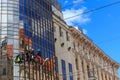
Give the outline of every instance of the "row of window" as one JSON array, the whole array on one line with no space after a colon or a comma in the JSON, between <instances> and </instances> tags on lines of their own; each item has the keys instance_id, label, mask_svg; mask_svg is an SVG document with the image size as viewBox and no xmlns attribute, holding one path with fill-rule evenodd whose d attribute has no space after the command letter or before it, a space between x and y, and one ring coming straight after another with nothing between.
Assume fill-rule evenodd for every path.
<instances>
[{"instance_id":1,"label":"row of window","mask_svg":"<svg viewBox=\"0 0 120 80\"><path fill-rule=\"evenodd\" d=\"M64 35L61 27L59 27L59 33L60 37L64 37L62 36ZM68 32L66 30L66 40L69 41L70 41L70 37ZM56 27L54 25L54 32L56 32Z\"/></svg>"},{"instance_id":2,"label":"row of window","mask_svg":"<svg viewBox=\"0 0 120 80\"><path fill-rule=\"evenodd\" d=\"M62 27L59 27L59 31L60 37L63 37L63 32L61 28ZM70 39L70 35L69 37L67 30L66 33L66 40L69 41Z\"/></svg>"},{"instance_id":3,"label":"row of window","mask_svg":"<svg viewBox=\"0 0 120 80\"><path fill-rule=\"evenodd\" d=\"M61 61L62 67L62 74L63 80L67 80L66 68L66 64L64 60ZM69 76L70 80L73 80L73 75L72 68L72 64L70 63L68 64L69 68Z\"/></svg>"}]
</instances>

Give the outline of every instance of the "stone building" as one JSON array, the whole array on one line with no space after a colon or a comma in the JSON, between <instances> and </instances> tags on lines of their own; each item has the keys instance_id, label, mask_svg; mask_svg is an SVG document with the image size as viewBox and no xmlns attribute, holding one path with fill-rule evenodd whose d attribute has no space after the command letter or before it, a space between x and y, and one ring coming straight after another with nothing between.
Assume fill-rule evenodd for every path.
<instances>
[{"instance_id":1,"label":"stone building","mask_svg":"<svg viewBox=\"0 0 120 80\"><path fill-rule=\"evenodd\" d=\"M69 26L64 22L62 13L61 12L61 6L58 2L57 0L0 0L0 80L89 80L93 79L100 80L118 80L118 73L117 73L119 66L119 64L110 58L89 39L82 33L82 31ZM31 59L31 55L27 58L27 54L38 55L39 55L39 60L36 64L34 57L32 61ZM22 62L20 63L15 63L16 57L21 54L22 54ZM38 50L40 50L41 54L38 54ZM32 54L31 50L34 50Z\"/></svg>"},{"instance_id":2,"label":"stone building","mask_svg":"<svg viewBox=\"0 0 120 80\"><path fill-rule=\"evenodd\" d=\"M55 54L57 58L57 67L58 67L56 71L59 73L58 76L59 80L119 80L118 77L118 72L119 64L115 61L112 59L107 55L85 35L83 34L82 30L76 28L71 26L69 26L65 23L63 19L63 15L60 10L57 10L54 6L53 9L53 21L54 31L55 49Z\"/></svg>"}]
</instances>

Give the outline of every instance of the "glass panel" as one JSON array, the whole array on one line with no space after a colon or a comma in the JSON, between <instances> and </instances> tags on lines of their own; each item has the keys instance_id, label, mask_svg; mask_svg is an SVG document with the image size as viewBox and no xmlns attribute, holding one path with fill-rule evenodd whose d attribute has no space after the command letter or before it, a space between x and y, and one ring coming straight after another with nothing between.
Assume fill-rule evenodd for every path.
<instances>
[{"instance_id":1,"label":"glass panel","mask_svg":"<svg viewBox=\"0 0 120 80\"><path fill-rule=\"evenodd\" d=\"M13 8L8 6L8 10L10 10L8 12L13 10Z\"/></svg>"},{"instance_id":2,"label":"glass panel","mask_svg":"<svg viewBox=\"0 0 120 80\"><path fill-rule=\"evenodd\" d=\"M8 39L8 44L13 44L13 39Z\"/></svg>"},{"instance_id":3,"label":"glass panel","mask_svg":"<svg viewBox=\"0 0 120 80\"><path fill-rule=\"evenodd\" d=\"M14 76L17 76L13 78L15 79L13 80L19 80L19 65L15 65L14 68Z\"/></svg>"},{"instance_id":4,"label":"glass panel","mask_svg":"<svg viewBox=\"0 0 120 80\"><path fill-rule=\"evenodd\" d=\"M1 13L0 14L0 23L1 21ZM1 27L1 23L0 25ZM0 11L1 12L1 9Z\"/></svg>"},{"instance_id":5,"label":"glass panel","mask_svg":"<svg viewBox=\"0 0 120 80\"><path fill-rule=\"evenodd\" d=\"M12 31L8 31L8 35L12 35L14 33Z\"/></svg>"},{"instance_id":6,"label":"glass panel","mask_svg":"<svg viewBox=\"0 0 120 80\"><path fill-rule=\"evenodd\" d=\"M18 39L19 37L18 36L14 36L14 39Z\"/></svg>"},{"instance_id":7,"label":"glass panel","mask_svg":"<svg viewBox=\"0 0 120 80\"><path fill-rule=\"evenodd\" d=\"M14 40L14 47L15 49L19 49L19 40Z\"/></svg>"},{"instance_id":8,"label":"glass panel","mask_svg":"<svg viewBox=\"0 0 120 80\"><path fill-rule=\"evenodd\" d=\"M8 35L1 35L1 38L3 39Z\"/></svg>"},{"instance_id":9,"label":"glass panel","mask_svg":"<svg viewBox=\"0 0 120 80\"><path fill-rule=\"evenodd\" d=\"M73 76L72 69L72 64L69 63L69 68L70 80L73 80Z\"/></svg>"},{"instance_id":10,"label":"glass panel","mask_svg":"<svg viewBox=\"0 0 120 80\"><path fill-rule=\"evenodd\" d=\"M6 30L7 33L7 28L2 27L1 31L2 29L2 31L5 30Z\"/></svg>"},{"instance_id":11,"label":"glass panel","mask_svg":"<svg viewBox=\"0 0 120 80\"><path fill-rule=\"evenodd\" d=\"M19 50L14 50L14 53L17 54L19 53Z\"/></svg>"},{"instance_id":12,"label":"glass panel","mask_svg":"<svg viewBox=\"0 0 120 80\"><path fill-rule=\"evenodd\" d=\"M13 1L12 0L8 0L8 3L12 5L13 5Z\"/></svg>"},{"instance_id":13,"label":"glass panel","mask_svg":"<svg viewBox=\"0 0 120 80\"><path fill-rule=\"evenodd\" d=\"M7 9L7 4L6 6L2 6L2 10L8 10ZM8 11L6 11L6 12L7 12Z\"/></svg>"},{"instance_id":14,"label":"glass panel","mask_svg":"<svg viewBox=\"0 0 120 80\"><path fill-rule=\"evenodd\" d=\"M7 22L7 14L2 14L2 22Z\"/></svg>"},{"instance_id":15,"label":"glass panel","mask_svg":"<svg viewBox=\"0 0 120 80\"><path fill-rule=\"evenodd\" d=\"M7 27L7 24L3 24L4 23L0 24L3 26L1 27Z\"/></svg>"},{"instance_id":16,"label":"glass panel","mask_svg":"<svg viewBox=\"0 0 120 80\"><path fill-rule=\"evenodd\" d=\"M6 75L6 68L3 68L3 75Z\"/></svg>"},{"instance_id":17,"label":"glass panel","mask_svg":"<svg viewBox=\"0 0 120 80\"><path fill-rule=\"evenodd\" d=\"M62 72L63 80L67 80L66 73L66 67L65 62L66 61L62 60Z\"/></svg>"},{"instance_id":18,"label":"glass panel","mask_svg":"<svg viewBox=\"0 0 120 80\"><path fill-rule=\"evenodd\" d=\"M12 39L13 37L13 35L7 35L9 36L7 37Z\"/></svg>"},{"instance_id":19,"label":"glass panel","mask_svg":"<svg viewBox=\"0 0 120 80\"><path fill-rule=\"evenodd\" d=\"M2 0L2 3L7 3L7 0Z\"/></svg>"},{"instance_id":20,"label":"glass panel","mask_svg":"<svg viewBox=\"0 0 120 80\"><path fill-rule=\"evenodd\" d=\"M13 15L8 14L8 22L13 22Z\"/></svg>"},{"instance_id":21,"label":"glass panel","mask_svg":"<svg viewBox=\"0 0 120 80\"><path fill-rule=\"evenodd\" d=\"M7 4L2 4L2 7L7 6ZM4 1L5 0L3 0L3 1Z\"/></svg>"},{"instance_id":22,"label":"glass panel","mask_svg":"<svg viewBox=\"0 0 120 80\"><path fill-rule=\"evenodd\" d=\"M13 28L10 26L9 25L8 30L11 30L12 33Z\"/></svg>"},{"instance_id":23,"label":"glass panel","mask_svg":"<svg viewBox=\"0 0 120 80\"><path fill-rule=\"evenodd\" d=\"M14 32L14 35L18 35L18 32Z\"/></svg>"},{"instance_id":24,"label":"glass panel","mask_svg":"<svg viewBox=\"0 0 120 80\"><path fill-rule=\"evenodd\" d=\"M2 31L1 34L7 34L7 31Z\"/></svg>"},{"instance_id":25,"label":"glass panel","mask_svg":"<svg viewBox=\"0 0 120 80\"><path fill-rule=\"evenodd\" d=\"M0 14L1 12L1 4L0 6Z\"/></svg>"},{"instance_id":26,"label":"glass panel","mask_svg":"<svg viewBox=\"0 0 120 80\"><path fill-rule=\"evenodd\" d=\"M19 21L19 16L14 15L14 23L18 23Z\"/></svg>"},{"instance_id":27,"label":"glass panel","mask_svg":"<svg viewBox=\"0 0 120 80\"><path fill-rule=\"evenodd\" d=\"M6 13L7 15L7 10L2 10L1 13Z\"/></svg>"}]
</instances>

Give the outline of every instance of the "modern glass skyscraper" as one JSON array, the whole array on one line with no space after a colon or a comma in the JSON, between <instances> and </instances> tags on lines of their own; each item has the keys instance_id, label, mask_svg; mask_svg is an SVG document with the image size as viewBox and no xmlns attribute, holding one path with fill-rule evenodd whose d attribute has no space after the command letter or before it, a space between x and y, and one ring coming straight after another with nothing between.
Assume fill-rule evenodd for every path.
<instances>
[{"instance_id":1,"label":"modern glass skyscraper","mask_svg":"<svg viewBox=\"0 0 120 80\"><path fill-rule=\"evenodd\" d=\"M0 44L1 42L0 49L0 80L44 80L44 79L47 80L47 77L49 80L53 80L54 76L54 71L55 67L54 62L55 64L54 53L54 36L52 22L52 1L50 0L0 0ZM39 63L36 63L32 61L26 61L26 54L30 52L29 51L27 51L31 49L34 49L34 53L36 56L38 48L41 52L40 61ZM15 63L14 61L17 55L21 53L23 53L24 58L21 64ZM48 61L44 64L46 58L49 58Z\"/></svg>"}]
</instances>

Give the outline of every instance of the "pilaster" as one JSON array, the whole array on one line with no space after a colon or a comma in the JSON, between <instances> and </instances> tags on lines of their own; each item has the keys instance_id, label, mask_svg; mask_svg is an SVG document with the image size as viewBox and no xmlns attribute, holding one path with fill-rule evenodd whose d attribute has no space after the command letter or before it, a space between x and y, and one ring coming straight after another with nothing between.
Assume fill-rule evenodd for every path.
<instances>
[{"instance_id":1,"label":"pilaster","mask_svg":"<svg viewBox=\"0 0 120 80\"><path fill-rule=\"evenodd\" d=\"M78 57L78 61L79 71L78 75L79 73L78 78L79 76L80 80L83 80L83 77L84 73L83 75L82 64L82 59L81 61L80 57Z\"/></svg>"},{"instance_id":2,"label":"pilaster","mask_svg":"<svg viewBox=\"0 0 120 80\"><path fill-rule=\"evenodd\" d=\"M88 73L87 68L87 64L85 60L83 60L84 70L84 74L83 74L85 78L85 80L88 80Z\"/></svg>"},{"instance_id":3,"label":"pilaster","mask_svg":"<svg viewBox=\"0 0 120 80\"><path fill-rule=\"evenodd\" d=\"M103 76L102 74L103 80L107 80L105 78L105 76L106 75L103 69L102 72Z\"/></svg>"}]
</instances>

